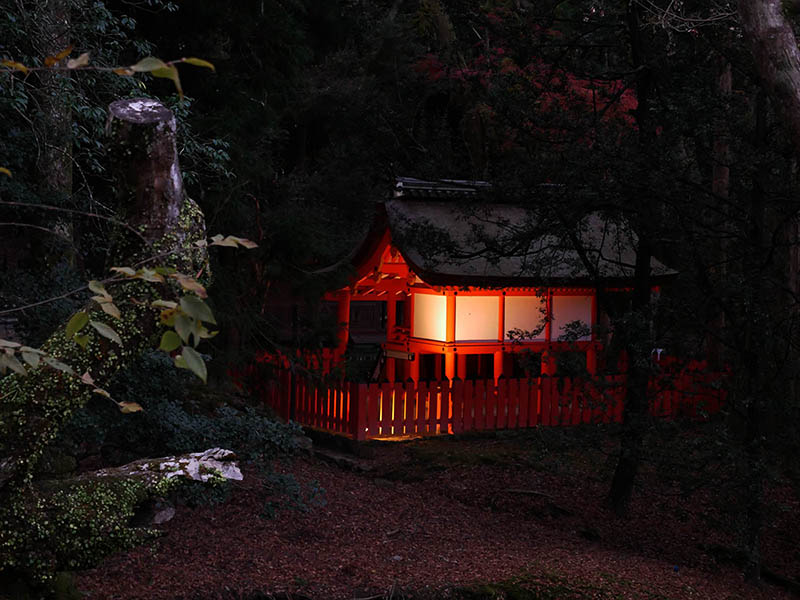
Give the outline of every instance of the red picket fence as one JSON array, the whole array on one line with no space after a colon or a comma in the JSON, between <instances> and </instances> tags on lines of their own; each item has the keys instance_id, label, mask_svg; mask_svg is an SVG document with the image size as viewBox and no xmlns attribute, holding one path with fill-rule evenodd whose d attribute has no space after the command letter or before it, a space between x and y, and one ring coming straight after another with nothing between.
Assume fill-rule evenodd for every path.
<instances>
[{"instance_id":1,"label":"red picket fence","mask_svg":"<svg viewBox=\"0 0 800 600\"><path fill-rule=\"evenodd\" d=\"M279 370L276 378L259 389L260 398L281 416L307 426L350 435L356 439L426 434L457 433L466 431L621 422L625 391L625 375L599 377L588 380L553 377L529 379L500 379L496 385L493 380L378 383L331 382L318 383L286 370ZM660 377L650 381L650 414L656 417L671 418L682 416L698 419L717 412L724 400L724 390L719 389L719 375L699 373L682 373L674 378Z\"/></svg>"}]
</instances>

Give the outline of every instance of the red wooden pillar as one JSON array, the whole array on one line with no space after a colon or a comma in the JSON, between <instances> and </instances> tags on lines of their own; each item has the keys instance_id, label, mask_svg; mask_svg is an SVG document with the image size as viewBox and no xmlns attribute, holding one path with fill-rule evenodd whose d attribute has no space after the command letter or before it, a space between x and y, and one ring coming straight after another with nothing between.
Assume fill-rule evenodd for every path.
<instances>
[{"instance_id":1,"label":"red wooden pillar","mask_svg":"<svg viewBox=\"0 0 800 600\"><path fill-rule=\"evenodd\" d=\"M387 302L386 336L388 342L393 339L394 331L396 324L396 300L393 294L390 293Z\"/></svg>"},{"instance_id":2,"label":"red wooden pillar","mask_svg":"<svg viewBox=\"0 0 800 600\"><path fill-rule=\"evenodd\" d=\"M386 338L387 342L394 339L394 331L396 327L396 300L393 294L390 294L387 300ZM396 379L396 358L386 357L386 377L389 382L394 382Z\"/></svg>"},{"instance_id":3,"label":"red wooden pillar","mask_svg":"<svg viewBox=\"0 0 800 600\"><path fill-rule=\"evenodd\" d=\"M349 322L351 295L351 289L347 288L339 292L337 311L337 321L339 328L337 335L337 350L338 358L343 357L346 350L349 337Z\"/></svg>"},{"instance_id":4,"label":"red wooden pillar","mask_svg":"<svg viewBox=\"0 0 800 600\"><path fill-rule=\"evenodd\" d=\"M499 343L503 343L505 338L505 292L498 297L499 301L498 314L498 336L497 340Z\"/></svg>"},{"instance_id":5,"label":"red wooden pillar","mask_svg":"<svg viewBox=\"0 0 800 600\"><path fill-rule=\"evenodd\" d=\"M420 370L421 354L415 351L413 360L409 360L408 363L409 378L413 380L415 383L419 382L420 376Z\"/></svg>"},{"instance_id":6,"label":"red wooden pillar","mask_svg":"<svg viewBox=\"0 0 800 600\"><path fill-rule=\"evenodd\" d=\"M542 353L541 362L541 374L544 375L552 376L556 374L557 367L557 363L555 355L549 348Z\"/></svg>"},{"instance_id":7,"label":"red wooden pillar","mask_svg":"<svg viewBox=\"0 0 800 600\"><path fill-rule=\"evenodd\" d=\"M455 378L456 374L456 356L452 348L447 348L445 355L445 377L451 381Z\"/></svg>"},{"instance_id":8,"label":"red wooden pillar","mask_svg":"<svg viewBox=\"0 0 800 600\"><path fill-rule=\"evenodd\" d=\"M595 341L596 343L596 332L598 316L597 296L596 292L592 294L591 311L591 339L591 343L586 352L586 366L587 372L591 375L595 375L597 372L597 351Z\"/></svg>"},{"instance_id":9,"label":"red wooden pillar","mask_svg":"<svg viewBox=\"0 0 800 600\"><path fill-rule=\"evenodd\" d=\"M456 318L456 294L449 290L446 294L446 330L445 367L445 376L451 381L455 378L456 372L455 340Z\"/></svg>"},{"instance_id":10,"label":"red wooden pillar","mask_svg":"<svg viewBox=\"0 0 800 600\"><path fill-rule=\"evenodd\" d=\"M597 350L595 345L591 344L586 351L586 369L589 374L594 376L597 372Z\"/></svg>"},{"instance_id":11,"label":"red wooden pillar","mask_svg":"<svg viewBox=\"0 0 800 600\"><path fill-rule=\"evenodd\" d=\"M546 375L550 376L555 375L556 369L556 363L554 355L549 346L552 340L553 299L552 291L548 291L546 299L546 309L545 338L549 348L542 352L541 359L541 375Z\"/></svg>"},{"instance_id":12,"label":"red wooden pillar","mask_svg":"<svg viewBox=\"0 0 800 600\"><path fill-rule=\"evenodd\" d=\"M467 354L463 353L457 353L457 377L462 380L466 379L467 363Z\"/></svg>"},{"instance_id":13,"label":"red wooden pillar","mask_svg":"<svg viewBox=\"0 0 800 600\"><path fill-rule=\"evenodd\" d=\"M494 352L494 362L493 367L494 379L496 385L500 377L504 375L504 352L502 349Z\"/></svg>"},{"instance_id":14,"label":"red wooden pillar","mask_svg":"<svg viewBox=\"0 0 800 600\"><path fill-rule=\"evenodd\" d=\"M505 293L498 296L498 333L497 340L500 345L504 342L505 334ZM497 384L501 376L504 376L505 366L505 358L502 346L494 352L494 359L493 372L495 384Z\"/></svg>"}]
</instances>

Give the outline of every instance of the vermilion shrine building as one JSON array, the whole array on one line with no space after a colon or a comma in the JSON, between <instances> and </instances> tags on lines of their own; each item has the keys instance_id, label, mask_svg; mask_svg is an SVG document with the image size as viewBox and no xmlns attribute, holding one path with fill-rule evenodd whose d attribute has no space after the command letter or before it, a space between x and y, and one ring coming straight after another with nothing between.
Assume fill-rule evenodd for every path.
<instances>
[{"instance_id":1,"label":"vermilion shrine building","mask_svg":"<svg viewBox=\"0 0 800 600\"><path fill-rule=\"evenodd\" d=\"M541 355L541 375L556 375L559 352L581 352L585 357L585 367L590 375L597 371L598 352L605 340L598 332L607 321L597 301L598 287L611 292L624 292L634 276L635 240L629 228L593 213L558 233L545 229L534 212L515 205L492 203L482 196L489 188L487 183L445 180L433 182L401 177L397 182L394 197L381 205L374 226L353 258L355 273L351 285L326 295L326 299L337 303L338 344L333 357L341 359L351 344L362 336L382 345L385 360L373 374L373 379L397 380L491 378L521 376L513 354L528 351ZM675 273L653 258L651 279L655 284ZM359 316L372 313L372 326ZM380 317L382 332L375 326Z\"/></svg>"},{"instance_id":2,"label":"vermilion shrine building","mask_svg":"<svg viewBox=\"0 0 800 600\"><path fill-rule=\"evenodd\" d=\"M276 367L270 377L256 380L254 391L279 415L307 426L351 436L355 440L488 429L622 422L626 374L598 373L599 351L608 340L603 307L598 305L598 290L606 301L625 301L633 280L636 239L626 224L592 214L570 224L565 216L491 201L488 183L458 181L424 181L406 178L398 180L394 197L381 204L373 227L351 259L355 271L349 285L325 296L336 305L339 324L337 347L307 356L308 364L330 374L332 365L349 367L356 361L358 346L380 348L382 360L374 363L368 377L312 377L287 358L265 353L264 360ZM725 393L708 384L715 376L682 371L678 377L654 377L651 381L650 413L656 417L699 416L716 411ZM559 357L570 353L585 357L583 377L560 372ZM656 260L651 261L652 285L675 274ZM529 362L514 360L520 355L542 357L536 373Z\"/></svg>"}]
</instances>

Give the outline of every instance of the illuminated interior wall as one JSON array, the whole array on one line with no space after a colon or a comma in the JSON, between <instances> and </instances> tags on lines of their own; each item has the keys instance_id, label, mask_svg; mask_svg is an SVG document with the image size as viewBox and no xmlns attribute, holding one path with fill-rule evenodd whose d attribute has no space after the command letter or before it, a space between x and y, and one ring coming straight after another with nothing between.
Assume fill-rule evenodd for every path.
<instances>
[{"instance_id":1,"label":"illuminated interior wall","mask_svg":"<svg viewBox=\"0 0 800 600\"><path fill-rule=\"evenodd\" d=\"M564 326L568 323L574 321L579 320L589 327L593 327L592 318L592 296L553 296L553 315L551 324L552 328L551 339L556 342L565 332ZM591 340L591 335L579 338L579 340Z\"/></svg>"},{"instance_id":2,"label":"illuminated interior wall","mask_svg":"<svg viewBox=\"0 0 800 600\"><path fill-rule=\"evenodd\" d=\"M498 340L499 300L497 296L456 296L456 304L455 339L459 341Z\"/></svg>"},{"instance_id":3,"label":"illuminated interior wall","mask_svg":"<svg viewBox=\"0 0 800 600\"><path fill-rule=\"evenodd\" d=\"M534 337L525 339L538 340L545 340L546 334L544 326L545 321L546 299L541 297L533 296L506 296L505 301L505 321L504 330L506 339L510 339L508 331L514 329L520 329L526 331L537 331L541 326L541 332Z\"/></svg>"},{"instance_id":4,"label":"illuminated interior wall","mask_svg":"<svg viewBox=\"0 0 800 600\"><path fill-rule=\"evenodd\" d=\"M412 336L414 337L442 341L446 340L446 297L441 295L421 294L414 293L413 296L414 305L413 310L413 327Z\"/></svg>"}]
</instances>

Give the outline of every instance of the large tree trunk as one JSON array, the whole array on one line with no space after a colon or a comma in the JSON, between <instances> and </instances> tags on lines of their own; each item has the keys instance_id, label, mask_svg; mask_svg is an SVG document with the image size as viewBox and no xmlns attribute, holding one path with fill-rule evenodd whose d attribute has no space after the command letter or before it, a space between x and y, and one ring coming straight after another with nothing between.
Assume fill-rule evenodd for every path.
<instances>
[{"instance_id":1,"label":"large tree trunk","mask_svg":"<svg viewBox=\"0 0 800 600\"><path fill-rule=\"evenodd\" d=\"M132 99L112 103L107 130L114 136L114 165L121 211L136 236L126 229L121 233L115 254L120 266L132 266L157 256L148 266L168 265L184 273L195 275L206 268L207 254L193 242L205 238L204 216L198 207L183 194L175 140L175 117L159 103L149 99ZM64 423L89 399L92 390L73 375L43 365L29 371L27 376L12 375L0 380L0 505L29 481L44 448L53 440ZM143 352L157 346L162 328L158 321L158 311L150 306L153 301L177 296L176 284L150 283L138 279L124 281L108 288L122 314L121 320L113 319L91 301L85 308L91 319L110 325L120 335L122 346L104 337L87 325L89 342L84 350L65 336L65 326L55 332L41 348L48 355L71 366L78 375L89 373L98 387L105 387L114 374Z\"/></svg>"},{"instance_id":2,"label":"large tree trunk","mask_svg":"<svg viewBox=\"0 0 800 600\"><path fill-rule=\"evenodd\" d=\"M738 12L743 28L745 37L750 46L758 75L773 99L773 104L780 114L792 138L796 151L800 154L800 49L790 23L785 19L783 11L784 3L780 0L739 0L738 5Z\"/></svg>"},{"instance_id":3,"label":"large tree trunk","mask_svg":"<svg viewBox=\"0 0 800 600\"><path fill-rule=\"evenodd\" d=\"M774 314L771 305L775 301L766 290L772 261L766 257L770 255L766 241L768 234L766 229L767 213L765 203L769 165L762 160L753 172L749 211L749 226L746 237L748 251L744 258L743 271L748 282L747 299L750 314L744 313L742 320L742 340L737 371L741 371L740 380L745 379L734 391L740 398L745 414L743 435L744 459L744 514L743 545L746 555L745 576L751 580L760 579L761 565L760 539L763 520L763 493L766 464L764 453L763 425L767 411L769 388L777 382L769 382L768 368L771 340L765 343L764 330L768 328L768 321ZM764 91L759 91L755 103L755 142L758 149L763 151L768 142L767 99ZM778 334L773 331L771 337Z\"/></svg>"},{"instance_id":4,"label":"large tree trunk","mask_svg":"<svg viewBox=\"0 0 800 600\"><path fill-rule=\"evenodd\" d=\"M652 220L657 219L659 209L651 206L652 218L645 214L636 215L638 237L631 310L619 324L615 326L628 356L628 366L626 392L619 454L608 497L609 503L616 514L622 516L627 515L640 463L645 432L648 425L648 387L652 346L650 327L651 273L651 262L653 250ZM655 129L648 111L652 86L652 71L646 60L641 30L640 6L631 2L628 7L627 21L630 38L633 65L637 69L636 86L638 105L635 113L639 134L639 145L645 162L641 163L642 180L646 181L650 172L657 172L655 158L650 150L653 146ZM637 191L635 195L641 197L641 192Z\"/></svg>"},{"instance_id":5,"label":"large tree trunk","mask_svg":"<svg viewBox=\"0 0 800 600\"><path fill-rule=\"evenodd\" d=\"M649 311L651 288L650 268L652 255L649 240L643 237L638 242L632 306L620 333L623 338L623 345L629 358L628 363L626 392L619 454L608 496L610 506L619 517L627 515L641 459L645 431L648 426L649 410L648 386L651 370L650 316Z\"/></svg>"},{"instance_id":6,"label":"large tree trunk","mask_svg":"<svg viewBox=\"0 0 800 600\"><path fill-rule=\"evenodd\" d=\"M728 201L730 188L730 167L731 161L729 124L727 121L728 111L726 110L716 123L712 152L712 174L711 189L715 200ZM720 307L715 307L706 336L706 348L709 367L715 371L721 371L723 367L723 352L722 335L725 328L725 315ZM724 104L727 109L732 91L732 72L730 62L724 57L718 57L717 89ZM724 281L726 274L726 256L725 239L716 239L712 247L714 270L717 281Z\"/></svg>"},{"instance_id":7,"label":"large tree trunk","mask_svg":"<svg viewBox=\"0 0 800 600\"><path fill-rule=\"evenodd\" d=\"M785 17L785 3L780 0L739 0L738 13L753 56L755 68L763 87L770 95L773 107L782 120L794 147L796 157L800 157L800 51L792 26ZM767 408L766 403L775 399L767 397L768 376L762 359L756 322L744 325L745 347L742 362L747 361L747 380L739 388L746 408L744 437L746 468L746 489L748 497L745 509L744 544L748 559L746 573L749 578L758 578L760 571L760 539L763 506L762 501L764 482L764 434L763 429ZM761 165L754 179L750 212L751 229L749 233L750 251L758 257L764 245L764 191L759 176L768 166ZM798 245L796 216L788 215L785 228L785 237L788 243L787 268L783 271L789 279L785 288L793 292L798 289L797 274ZM762 306L766 300L761 273L752 272L754 283L749 293L751 304L761 310L754 310L754 314L768 314L770 308ZM765 102L760 98L756 112L758 141L762 143L765 138ZM795 296L789 298L788 310L794 310Z\"/></svg>"}]
</instances>

